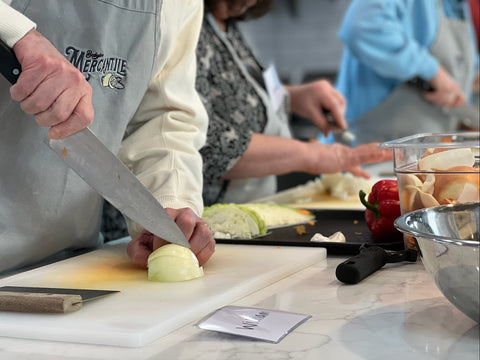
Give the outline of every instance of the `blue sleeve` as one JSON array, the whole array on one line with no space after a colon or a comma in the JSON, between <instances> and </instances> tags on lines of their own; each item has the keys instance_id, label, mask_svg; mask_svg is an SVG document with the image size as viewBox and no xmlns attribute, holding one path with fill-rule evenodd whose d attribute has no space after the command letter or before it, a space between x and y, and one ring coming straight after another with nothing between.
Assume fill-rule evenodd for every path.
<instances>
[{"instance_id":1,"label":"blue sleeve","mask_svg":"<svg viewBox=\"0 0 480 360\"><path fill-rule=\"evenodd\" d=\"M379 76L395 79L402 81L418 76L428 80L434 76L438 68L438 61L429 53L428 49L434 39L438 24L436 12L435 0L353 0L345 16L339 35L352 54L362 63L372 68Z\"/></svg>"}]
</instances>

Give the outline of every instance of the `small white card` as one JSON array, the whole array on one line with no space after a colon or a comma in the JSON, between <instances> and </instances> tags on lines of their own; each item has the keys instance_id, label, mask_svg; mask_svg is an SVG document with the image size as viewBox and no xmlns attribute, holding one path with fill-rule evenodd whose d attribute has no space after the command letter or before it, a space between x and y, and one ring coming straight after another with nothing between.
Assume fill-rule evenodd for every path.
<instances>
[{"instance_id":1,"label":"small white card","mask_svg":"<svg viewBox=\"0 0 480 360\"><path fill-rule=\"evenodd\" d=\"M237 335L261 340L276 343L280 341L289 333L301 324L309 319L312 315L301 314L260 308L231 306L226 306L217 310L205 319L200 321L197 325L201 329Z\"/></svg>"},{"instance_id":2,"label":"small white card","mask_svg":"<svg viewBox=\"0 0 480 360\"><path fill-rule=\"evenodd\" d=\"M275 65L270 65L263 73L264 80L266 89L269 96L272 104L275 111L278 111L284 100L286 90L285 89L279 78Z\"/></svg>"}]
</instances>

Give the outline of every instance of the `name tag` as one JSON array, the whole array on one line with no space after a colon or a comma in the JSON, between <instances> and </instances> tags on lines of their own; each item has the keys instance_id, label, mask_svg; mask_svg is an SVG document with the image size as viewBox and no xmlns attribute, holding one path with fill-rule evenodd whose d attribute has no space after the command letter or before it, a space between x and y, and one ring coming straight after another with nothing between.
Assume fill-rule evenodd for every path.
<instances>
[{"instance_id":1,"label":"name tag","mask_svg":"<svg viewBox=\"0 0 480 360\"><path fill-rule=\"evenodd\" d=\"M197 326L202 329L235 335L276 343L280 341L294 329L311 317L310 315L251 307L226 306L216 311L205 319L198 323Z\"/></svg>"},{"instance_id":2,"label":"name tag","mask_svg":"<svg viewBox=\"0 0 480 360\"><path fill-rule=\"evenodd\" d=\"M284 100L285 94L285 89L282 84L279 78L275 65L271 64L263 73L263 76L265 84L266 89L275 112L278 111Z\"/></svg>"}]
</instances>

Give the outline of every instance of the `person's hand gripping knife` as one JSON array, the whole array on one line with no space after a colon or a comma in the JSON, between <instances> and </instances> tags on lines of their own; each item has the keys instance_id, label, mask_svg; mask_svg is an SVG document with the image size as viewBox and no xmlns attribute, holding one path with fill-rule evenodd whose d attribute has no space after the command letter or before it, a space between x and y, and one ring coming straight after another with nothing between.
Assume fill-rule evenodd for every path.
<instances>
[{"instance_id":1,"label":"person's hand gripping knife","mask_svg":"<svg viewBox=\"0 0 480 360\"><path fill-rule=\"evenodd\" d=\"M291 97L291 108L294 113L311 120L326 137L332 131L342 131L342 136L352 136L347 130L347 123L345 118L346 106L346 101L342 94L335 89L327 80L320 80L309 83L295 86L285 86ZM330 144L323 144L312 138L305 146L305 152L298 164L305 163L298 170L313 174L332 173L342 171L349 171L354 175L368 178L371 176L360 165L392 160L391 151L377 148L379 143L363 144L353 148L338 143ZM350 143L354 138L346 139L345 143Z\"/></svg>"},{"instance_id":2,"label":"person's hand gripping knife","mask_svg":"<svg viewBox=\"0 0 480 360\"><path fill-rule=\"evenodd\" d=\"M177 224L189 241L193 254L197 257L200 267L212 256L215 250L215 241L208 225L189 208L177 209L166 208L167 211ZM144 229L141 233L130 241L127 248L127 252L133 263L143 268L147 268L148 258L152 252L164 245L169 243L145 230Z\"/></svg>"},{"instance_id":3,"label":"person's hand gripping knife","mask_svg":"<svg viewBox=\"0 0 480 360\"><path fill-rule=\"evenodd\" d=\"M11 87L10 91L12 99L19 102L23 111L34 116L38 124L50 128L48 135L53 139L61 139L73 134L87 127L93 122L94 112L92 101L92 89L81 72L63 57L53 45L36 30L31 30L15 44L13 49L22 69L21 73L15 85ZM215 242L208 227L190 208L176 209L166 209L189 240L192 252L196 255L201 265L208 260L214 251ZM142 267L146 267L148 256L151 252L167 242L144 230L142 233L135 237L128 247L128 253L134 263Z\"/></svg>"},{"instance_id":4,"label":"person's hand gripping knife","mask_svg":"<svg viewBox=\"0 0 480 360\"><path fill-rule=\"evenodd\" d=\"M48 135L53 139L62 139L85 128L92 123L94 116L94 111L92 103L92 89L81 72L65 59L51 43L35 29L29 32L14 45L13 49L22 69L21 73L15 85L10 88L10 93L13 100L18 101L23 111L34 116L38 124L50 128Z\"/></svg>"},{"instance_id":5,"label":"person's hand gripping knife","mask_svg":"<svg viewBox=\"0 0 480 360\"><path fill-rule=\"evenodd\" d=\"M342 94L335 89L328 80L323 79L301 85L289 86L284 86L290 95L291 103L290 103L292 112L305 118L310 119L313 124L317 126L325 137L328 136L329 131L342 131L347 130L347 123L345 118L346 106L346 101Z\"/></svg>"}]
</instances>

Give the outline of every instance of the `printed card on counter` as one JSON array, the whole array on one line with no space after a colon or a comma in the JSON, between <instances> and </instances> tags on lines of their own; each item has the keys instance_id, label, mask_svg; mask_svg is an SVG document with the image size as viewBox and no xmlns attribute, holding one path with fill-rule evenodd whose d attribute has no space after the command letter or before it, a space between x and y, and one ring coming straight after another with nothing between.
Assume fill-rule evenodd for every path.
<instances>
[{"instance_id":1,"label":"printed card on counter","mask_svg":"<svg viewBox=\"0 0 480 360\"><path fill-rule=\"evenodd\" d=\"M212 314L200 321L197 325L201 329L237 335L261 340L269 342L278 343L288 334L312 316L303 314L259 308L234 306L226 306L217 310Z\"/></svg>"}]
</instances>

